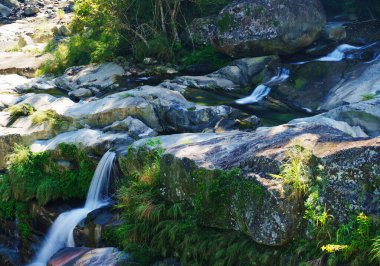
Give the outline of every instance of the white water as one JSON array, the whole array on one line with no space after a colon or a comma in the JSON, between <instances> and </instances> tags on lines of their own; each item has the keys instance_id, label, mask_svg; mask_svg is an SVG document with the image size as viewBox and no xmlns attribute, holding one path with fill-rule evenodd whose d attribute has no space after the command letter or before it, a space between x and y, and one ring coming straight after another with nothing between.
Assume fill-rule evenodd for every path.
<instances>
[{"instance_id":1,"label":"white water","mask_svg":"<svg viewBox=\"0 0 380 266\"><path fill-rule=\"evenodd\" d=\"M44 242L34 261L30 266L45 266L53 254L65 247L75 247L75 243L73 235L73 231L78 224L91 212L108 204L108 199L107 199L109 180L114 162L116 157L116 153L108 151L102 158L97 167L88 192L86 202L84 207L79 209L75 209L61 214L55 221L50 229Z\"/></svg>"},{"instance_id":2,"label":"white water","mask_svg":"<svg viewBox=\"0 0 380 266\"><path fill-rule=\"evenodd\" d=\"M293 63L294 64L300 65L311 62L315 61L330 62L339 62L347 58L350 58L350 55L347 55L348 52L356 50L363 50L373 46L377 44L377 42L362 46L355 46L347 44L343 44L338 46L334 51L323 57L314 60L301 62Z\"/></svg>"},{"instance_id":3,"label":"white water","mask_svg":"<svg viewBox=\"0 0 380 266\"><path fill-rule=\"evenodd\" d=\"M273 77L267 82L256 87L252 94L250 96L237 100L236 103L242 105L260 102L261 101L267 96L268 96L271 90L271 86L277 85L285 81L289 78L290 74L290 70L283 68L279 68L278 74L277 75Z\"/></svg>"}]
</instances>

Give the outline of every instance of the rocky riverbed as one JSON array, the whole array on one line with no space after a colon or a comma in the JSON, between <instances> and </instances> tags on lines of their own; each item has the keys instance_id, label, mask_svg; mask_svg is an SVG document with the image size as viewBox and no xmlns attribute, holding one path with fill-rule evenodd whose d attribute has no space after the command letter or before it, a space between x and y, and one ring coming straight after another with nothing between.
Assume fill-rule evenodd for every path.
<instances>
[{"instance_id":1,"label":"rocky riverbed","mask_svg":"<svg viewBox=\"0 0 380 266\"><path fill-rule=\"evenodd\" d=\"M328 23L323 32L324 39L317 39L326 22L324 11L314 12L309 24L289 37L289 33L282 31L311 16L307 13L275 28L269 20L260 30L262 39L255 40L248 34L238 41L236 36L248 30L248 26L237 29L242 22L240 14L249 1L239 1L238 8L230 5L220 12L220 17L230 14L234 23L227 32L218 30L212 42L223 52L237 58L219 70L199 76L184 75L170 67L153 66L161 69L164 76L151 84L143 69L137 73L132 67L115 62L71 67L61 76L34 76L35 71L47 57L42 51L51 38L64 38L71 15L70 1L39 1L32 5L22 4L4 7L10 1L0 1L0 13L6 18L0 28L0 172L7 172L8 156L13 152L15 144L30 146L33 152L56 151L61 143L75 144L97 159L110 149L116 151L120 166L128 155L129 147L135 149L157 139L165 152L160 162L163 188L166 200L175 203L191 200L197 188L190 173L199 169L210 171L240 168L245 179L263 189L263 203L259 207L253 199L241 206L231 204L223 217L211 217L206 227L238 231L249 236L254 242L267 247L281 247L292 241L303 228L302 199L290 196L284 182L269 175L279 173L289 148L297 145L309 150L324 170L324 189L320 196L322 206L329 206L329 213L341 223L347 223L349 211L363 212L368 215L379 216L380 110L380 46L377 40L363 40L359 27L354 33ZM128 256L113 248L104 248L101 236L104 229L120 222L117 210L106 208L91 213L75 228L75 237L79 247L63 249L53 256L48 265L118 265L129 261ZM22 265L31 261L42 242L44 234L57 216L71 207L64 203L42 207L30 202L34 226L29 241L34 244L25 247L21 242L14 222L0 225L0 265ZM293 12L287 6L274 17L283 22L282 16ZM268 35L276 35L270 49L266 49ZM254 100L241 105L238 100L252 95ZM289 41L283 47L276 43L285 38ZM284 69L288 71L285 78L277 79ZM306 1L317 5L315 10L320 10L319 1ZM125 86L125 81L133 78L132 86ZM260 16L274 10L264 9Z\"/></svg>"}]
</instances>

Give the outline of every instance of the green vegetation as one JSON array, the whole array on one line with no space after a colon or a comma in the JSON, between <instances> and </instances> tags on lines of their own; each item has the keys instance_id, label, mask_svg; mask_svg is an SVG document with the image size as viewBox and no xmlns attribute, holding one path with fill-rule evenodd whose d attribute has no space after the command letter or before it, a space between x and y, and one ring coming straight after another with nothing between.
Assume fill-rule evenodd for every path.
<instances>
[{"instance_id":1,"label":"green vegetation","mask_svg":"<svg viewBox=\"0 0 380 266\"><path fill-rule=\"evenodd\" d=\"M185 53L184 53L181 60L182 65L187 66L195 64L210 64L214 66L216 68L221 68L228 64L229 63L231 59L228 57L215 51L215 49L210 45L209 45L194 51Z\"/></svg>"},{"instance_id":2,"label":"green vegetation","mask_svg":"<svg viewBox=\"0 0 380 266\"><path fill-rule=\"evenodd\" d=\"M67 118L61 116L54 111L52 110L48 110L46 111L37 111L33 113L31 117L33 125L41 125L39 124L47 123L49 129L53 131L54 133L58 133L63 131L67 131L67 130L70 126L70 120Z\"/></svg>"},{"instance_id":3,"label":"green vegetation","mask_svg":"<svg viewBox=\"0 0 380 266\"><path fill-rule=\"evenodd\" d=\"M61 144L57 155L52 152L32 153L28 148L21 146L16 146L15 151L9 158L10 165L7 173L1 177L0 193L1 199L5 202L15 200L18 202L27 202L36 199L41 206L55 200L84 199L86 195L93 174L94 166L93 162L89 159L84 151L70 145ZM73 169L68 169L60 164L58 160L67 160Z\"/></svg>"},{"instance_id":4,"label":"green vegetation","mask_svg":"<svg viewBox=\"0 0 380 266\"><path fill-rule=\"evenodd\" d=\"M356 14L361 19L371 19L380 17L380 2L376 0L322 0L322 2L325 7L327 11L330 15L345 14Z\"/></svg>"},{"instance_id":5,"label":"green vegetation","mask_svg":"<svg viewBox=\"0 0 380 266\"><path fill-rule=\"evenodd\" d=\"M371 93L367 93L362 95L362 100L364 101L368 101L376 98L376 94Z\"/></svg>"},{"instance_id":6,"label":"green vegetation","mask_svg":"<svg viewBox=\"0 0 380 266\"><path fill-rule=\"evenodd\" d=\"M217 26L219 30L223 33L227 31L230 27L232 23L232 18L230 14L225 12L224 17L217 21Z\"/></svg>"},{"instance_id":7,"label":"green vegetation","mask_svg":"<svg viewBox=\"0 0 380 266\"><path fill-rule=\"evenodd\" d=\"M10 116L7 126L11 126L14 122L21 117L29 116L35 112L35 108L29 104L20 104L12 106L9 108Z\"/></svg>"},{"instance_id":8,"label":"green vegetation","mask_svg":"<svg viewBox=\"0 0 380 266\"><path fill-rule=\"evenodd\" d=\"M363 213L354 214L347 224L339 225L329 213L329 206L323 205L323 198L326 188L323 165L306 150L298 146L289 149L286 160L277 176L286 184L290 194L297 196L293 199L304 203L304 228L307 233L300 233L293 242L281 248L265 247L254 242L247 234L248 227L238 217L247 211L245 204L254 202L258 210L263 203L265 192L263 188L251 181L245 180L238 169L230 171L210 171L202 169L195 170L189 165L190 178L194 183L189 186L188 194L184 194L179 187L177 193L181 194L181 199L172 199L164 184L172 181L161 174L162 162L169 158L162 158L163 150L158 148L159 142L152 139L145 148L130 149L126 158L120 160L120 165L125 176L118 185L118 209L121 211L124 223L119 227L108 230L104 237L106 243L124 249L144 266L163 258L173 257L179 259L183 265L307 265L312 261L326 256L327 265L373 265L374 261L379 259L379 223L375 218L367 216ZM233 231L229 223L240 231ZM186 177L182 177L182 182L186 182ZM173 172L176 166L172 163Z\"/></svg>"},{"instance_id":9,"label":"green vegetation","mask_svg":"<svg viewBox=\"0 0 380 266\"><path fill-rule=\"evenodd\" d=\"M86 64L92 62L111 61L120 56L133 58L140 61L147 57L151 57L162 62L179 62L183 54L191 53L192 47L187 47L185 34L191 21L195 17L217 13L229 1L225 0L212 1L208 0L185 1L175 0L162 0L158 1L146 0L135 1L131 0L112 1L102 0L77 0L75 8L75 16L70 28L72 34L68 40L48 46L54 58L47 61L38 72L39 75L50 72L61 73L69 66Z\"/></svg>"}]
</instances>

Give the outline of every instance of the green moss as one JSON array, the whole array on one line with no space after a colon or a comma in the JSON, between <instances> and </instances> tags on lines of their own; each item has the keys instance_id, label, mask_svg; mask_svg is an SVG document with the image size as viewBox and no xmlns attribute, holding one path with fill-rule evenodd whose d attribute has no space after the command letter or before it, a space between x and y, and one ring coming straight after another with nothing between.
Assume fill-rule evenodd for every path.
<instances>
[{"instance_id":1,"label":"green moss","mask_svg":"<svg viewBox=\"0 0 380 266\"><path fill-rule=\"evenodd\" d=\"M229 29L232 24L233 20L232 21L232 16L228 13L224 13L223 17L218 20L217 22L217 26L219 30L223 33L229 30Z\"/></svg>"},{"instance_id":2,"label":"green moss","mask_svg":"<svg viewBox=\"0 0 380 266\"><path fill-rule=\"evenodd\" d=\"M376 94L371 93L367 93L362 95L362 100L364 101L368 101L376 98Z\"/></svg>"},{"instance_id":3,"label":"green moss","mask_svg":"<svg viewBox=\"0 0 380 266\"><path fill-rule=\"evenodd\" d=\"M31 117L33 125L39 125L45 123L47 123L48 126L50 130L51 130L55 133L57 133L68 130L72 121L68 118L66 118L56 113L56 112L52 110L49 110L45 111L37 111L33 113Z\"/></svg>"}]
</instances>

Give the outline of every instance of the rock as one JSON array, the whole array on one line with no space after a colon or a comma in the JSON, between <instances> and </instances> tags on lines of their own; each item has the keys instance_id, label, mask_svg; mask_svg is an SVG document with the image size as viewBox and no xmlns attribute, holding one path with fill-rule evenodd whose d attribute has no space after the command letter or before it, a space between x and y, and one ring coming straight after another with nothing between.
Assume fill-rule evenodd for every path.
<instances>
[{"instance_id":1,"label":"rock","mask_svg":"<svg viewBox=\"0 0 380 266\"><path fill-rule=\"evenodd\" d=\"M102 243L102 234L105 229L113 227L117 224L120 224L120 218L118 214L109 207L103 207L105 208L98 209L88 214L86 219L85 219L78 224L74 230L74 240L77 246L83 246L90 247L94 248L101 247Z\"/></svg>"},{"instance_id":2,"label":"rock","mask_svg":"<svg viewBox=\"0 0 380 266\"><path fill-rule=\"evenodd\" d=\"M246 88L248 85L255 84L262 82L267 78L267 67L272 64L275 65L279 58L275 56L263 56L265 57L247 58L240 59L234 61L227 66L205 76L184 76L175 78L171 83L176 83L182 86L197 88L208 90L221 91L228 93L233 92L240 92L247 93Z\"/></svg>"},{"instance_id":3,"label":"rock","mask_svg":"<svg viewBox=\"0 0 380 266\"><path fill-rule=\"evenodd\" d=\"M39 8L38 8L34 6L29 6L30 7L26 7L24 10L24 15L27 16L32 16L36 15L39 11Z\"/></svg>"},{"instance_id":4,"label":"rock","mask_svg":"<svg viewBox=\"0 0 380 266\"><path fill-rule=\"evenodd\" d=\"M7 7L1 4L0 5L0 15L3 17L9 17L11 15L12 11Z\"/></svg>"},{"instance_id":5,"label":"rock","mask_svg":"<svg viewBox=\"0 0 380 266\"><path fill-rule=\"evenodd\" d=\"M63 25L59 27L57 32L58 34L59 35L64 36L68 36L72 33L71 32L68 28L67 26Z\"/></svg>"},{"instance_id":6,"label":"rock","mask_svg":"<svg viewBox=\"0 0 380 266\"><path fill-rule=\"evenodd\" d=\"M114 248L107 248L93 249L81 247L75 247L73 248L65 248L59 251L51 258L47 264L47 266L105 266L103 265L112 266L117 266L133 264L131 258L126 254Z\"/></svg>"},{"instance_id":7,"label":"rock","mask_svg":"<svg viewBox=\"0 0 380 266\"><path fill-rule=\"evenodd\" d=\"M328 40L335 41L340 41L344 40L347 36L346 30L345 26L341 23L331 22L332 23L327 23L324 27L322 31L322 37Z\"/></svg>"},{"instance_id":8,"label":"rock","mask_svg":"<svg viewBox=\"0 0 380 266\"><path fill-rule=\"evenodd\" d=\"M38 56L31 54L26 54L22 52L0 52L0 59L1 57L0 66L0 74L18 74L23 76L32 77L34 76L36 71L44 61L51 57L48 55Z\"/></svg>"},{"instance_id":9,"label":"rock","mask_svg":"<svg viewBox=\"0 0 380 266\"><path fill-rule=\"evenodd\" d=\"M116 93L101 99L84 104L80 103L70 107L65 110L64 115L76 121L83 126L86 125L93 127L105 127L110 125L117 121L123 120L130 116L138 119L157 132L199 132L208 129L212 129L218 121L224 118L239 118L241 114L236 110L230 107L224 106L209 107L205 106L198 106L187 101L180 93L160 87L147 86L143 86L126 92Z\"/></svg>"},{"instance_id":10,"label":"rock","mask_svg":"<svg viewBox=\"0 0 380 266\"><path fill-rule=\"evenodd\" d=\"M2 4L12 9L20 8L20 4L19 1L15 0L0 0L0 4Z\"/></svg>"},{"instance_id":11,"label":"rock","mask_svg":"<svg viewBox=\"0 0 380 266\"><path fill-rule=\"evenodd\" d=\"M189 28L190 40L191 44L195 45L195 47L200 47L211 44L210 37L212 35L216 28L216 16L210 16L208 17L196 18L190 23Z\"/></svg>"},{"instance_id":12,"label":"rock","mask_svg":"<svg viewBox=\"0 0 380 266\"><path fill-rule=\"evenodd\" d=\"M120 66L114 63L106 63L99 65L95 65L76 67L72 67L67 70L64 75L55 79L54 81L59 88L71 91L77 90L79 88L96 87L102 90L109 89L112 85L116 85L117 78L124 74L124 69Z\"/></svg>"},{"instance_id":13,"label":"rock","mask_svg":"<svg viewBox=\"0 0 380 266\"><path fill-rule=\"evenodd\" d=\"M216 169L228 170L238 167L242 171L244 178L264 189L262 201L245 201L246 207L230 206L232 212L215 213L205 221L207 226L241 231L250 235L255 242L270 246L281 246L292 240L299 232L303 217L300 213L300 207L304 204L302 199L297 200L286 192L284 185L280 179L271 178L267 173L278 173L286 152L291 146L300 145L312 152L316 159L327 174L323 176L327 186L327 190L321 192L320 198L323 199L323 206L327 206L328 212L341 222L346 221L350 211L346 210L344 206L353 206L356 212L364 211L367 215L378 214L379 204L375 199L379 189L377 181L380 170L378 163L380 156L380 139L354 139L338 130L326 125L300 123L295 125L286 125L270 128L262 128L250 133L239 132L190 134L184 134L158 137L165 152L161 162L161 179L165 198L173 202L182 202L191 199L197 188L196 181L191 173L198 169L205 169L212 172L201 172L210 174ZM134 147L142 145L147 140L142 140L135 143ZM363 195L359 199L356 195Z\"/></svg>"},{"instance_id":14,"label":"rock","mask_svg":"<svg viewBox=\"0 0 380 266\"><path fill-rule=\"evenodd\" d=\"M280 0L260 0L256 1L244 0L239 0L233 2L225 7L219 14L216 24L217 26L215 34L212 38L212 43L216 49L232 57L241 57L258 56L272 54L291 54L302 48L311 44L318 36L326 22L326 18L323 7L319 0L309 0L305 1L295 0L290 0L285 2Z\"/></svg>"},{"instance_id":15,"label":"rock","mask_svg":"<svg viewBox=\"0 0 380 266\"><path fill-rule=\"evenodd\" d=\"M30 80L22 76L15 74L12 74L8 75L0 75L0 93L15 93L17 92L16 87L27 84Z\"/></svg>"},{"instance_id":16,"label":"rock","mask_svg":"<svg viewBox=\"0 0 380 266\"><path fill-rule=\"evenodd\" d=\"M79 89L72 91L71 91L68 93L69 97L75 101L80 101L78 100L83 99L88 98L93 96L92 91L89 89L83 88L79 88Z\"/></svg>"},{"instance_id":17,"label":"rock","mask_svg":"<svg viewBox=\"0 0 380 266\"><path fill-rule=\"evenodd\" d=\"M60 143L74 144L83 148L98 155L102 155L111 148L119 146L125 146L129 145L135 141L126 133L104 133L99 130L85 129L79 129L81 130L72 131L63 133L51 139L47 140L43 140L35 141L31 146L31 150L34 152L38 152L48 150L55 150Z\"/></svg>"},{"instance_id":18,"label":"rock","mask_svg":"<svg viewBox=\"0 0 380 266\"><path fill-rule=\"evenodd\" d=\"M138 119L135 119L130 116L123 120L124 121L119 121L115 122L111 125L103 129L105 131L123 131L128 132L129 135L136 139L138 139L157 136L157 132L150 128Z\"/></svg>"},{"instance_id":19,"label":"rock","mask_svg":"<svg viewBox=\"0 0 380 266\"><path fill-rule=\"evenodd\" d=\"M371 100L339 107L328 112L321 115L338 121L343 121L354 127L359 127L365 131L369 136L375 137L380 135L380 96L375 99Z\"/></svg>"},{"instance_id":20,"label":"rock","mask_svg":"<svg viewBox=\"0 0 380 266\"><path fill-rule=\"evenodd\" d=\"M348 104L362 102L368 94L368 97L372 96L373 98L380 93L380 61L376 61L372 63L360 65L349 72L345 75L344 79L331 89L328 94L324 101L320 105L320 110L330 110L336 107Z\"/></svg>"}]
</instances>

